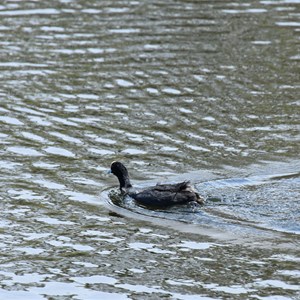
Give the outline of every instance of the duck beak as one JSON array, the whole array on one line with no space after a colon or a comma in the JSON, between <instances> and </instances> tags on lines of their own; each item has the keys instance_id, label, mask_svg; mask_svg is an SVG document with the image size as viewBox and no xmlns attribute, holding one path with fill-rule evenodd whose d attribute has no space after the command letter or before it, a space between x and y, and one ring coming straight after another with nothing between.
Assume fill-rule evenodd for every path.
<instances>
[{"instance_id":1,"label":"duck beak","mask_svg":"<svg viewBox=\"0 0 300 300\"><path fill-rule=\"evenodd\" d=\"M106 171L106 174L111 174L112 173L111 169L110 169Z\"/></svg>"}]
</instances>

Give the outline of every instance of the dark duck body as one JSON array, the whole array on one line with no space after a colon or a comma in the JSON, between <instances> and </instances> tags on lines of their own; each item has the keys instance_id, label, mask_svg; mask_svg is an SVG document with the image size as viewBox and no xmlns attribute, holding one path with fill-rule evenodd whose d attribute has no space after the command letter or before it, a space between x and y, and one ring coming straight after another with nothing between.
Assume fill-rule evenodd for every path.
<instances>
[{"instance_id":1,"label":"dark duck body","mask_svg":"<svg viewBox=\"0 0 300 300\"><path fill-rule=\"evenodd\" d=\"M111 164L111 168L110 172L118 178L120 186L120 190L134 199L138 203L145 206L160 207L165 207L177 204L185 204L191 202L202 204L204 203L204 199L195 191L188 181L183 182L175 184L161 184L141 190L136 190L132 187L127 169L121 162L114 162Z\"/></svg>"}]
</instances>

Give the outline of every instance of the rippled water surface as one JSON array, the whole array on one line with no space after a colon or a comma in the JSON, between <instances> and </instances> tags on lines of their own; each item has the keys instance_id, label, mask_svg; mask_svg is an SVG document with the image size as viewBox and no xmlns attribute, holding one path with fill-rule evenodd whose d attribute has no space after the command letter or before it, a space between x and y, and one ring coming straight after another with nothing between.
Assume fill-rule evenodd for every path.
<instances>
[{"instance_id":1,"label":"rippled water surface","mask_svg":"<svg viewBox=\"0 0 300 300\"><path fill-rule=\"evenodd\" d=\"M83 1L79 0L43 1L7 1L0 2L0 155L1 173L0 206L1 210L0 229L0 299L266 299L299 299L300 259L299 243L300 223L300 98L299 62L300 58L300 4L299 0L259 1L134 1ZM148 210L135 204L131 199L119 199L116 178L105 173L115 159L125 162L135 185L145 186L158 182L190 179L207 201L204 207L175 207L164 210Z\"/></svg>"}]
</instances>

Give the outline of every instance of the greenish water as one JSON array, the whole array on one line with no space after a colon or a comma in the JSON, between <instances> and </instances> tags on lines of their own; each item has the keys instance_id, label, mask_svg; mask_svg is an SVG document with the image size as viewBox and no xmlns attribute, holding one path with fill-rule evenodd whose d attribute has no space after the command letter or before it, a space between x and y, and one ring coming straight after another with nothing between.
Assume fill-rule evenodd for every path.
<instances>
[{"instance_id":1,"label":"greenish water","mask_svg":"<svg viewBox=\"0 0 300 300\"><path fill-rule=\"evenodd\" d=\"M0 160L1 167L0 218L0 299L188 299L299 299L300 166L299 159L300 124L299 91L300 2L296 0L227 2L223 1L82 1L63 0L59 1L6 1L0 4ZM155 211L139 207L129 198L117 204L114 200L118 198L116 178L105 173L113 160L121 160L128 166L134 185L143 186L165 181L169 182L189 179L208 201L201 210L184 207Z\"/></svg>"}]
</instances>

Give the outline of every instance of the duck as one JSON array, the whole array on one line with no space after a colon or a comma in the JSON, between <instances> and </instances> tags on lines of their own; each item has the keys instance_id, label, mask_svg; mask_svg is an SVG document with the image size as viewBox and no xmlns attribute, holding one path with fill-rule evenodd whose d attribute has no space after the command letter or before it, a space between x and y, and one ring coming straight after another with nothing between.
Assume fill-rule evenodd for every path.
<instances>
[{"instance_id":1,"label":"duck","mask_svg":"<svg viewBox=\"0 0 300 300\"><path fill-rule=\"evenodd\" d=\"M120 191L125 195L127 195L134 199L137 203L143 206L148 207L159 207L157 208L172 206L172 205L192 203L197 205L200 204L204 204L204 200L195 190L192 186L189 181L185 181L173 184L159 184L140 190L135 189L132 185L130 179L128 171L124 164L118 161L113 161L111 165L109 172L114 175L118 178Z\"/></svg>"}]
</instances>

